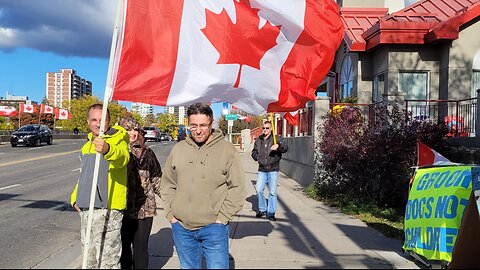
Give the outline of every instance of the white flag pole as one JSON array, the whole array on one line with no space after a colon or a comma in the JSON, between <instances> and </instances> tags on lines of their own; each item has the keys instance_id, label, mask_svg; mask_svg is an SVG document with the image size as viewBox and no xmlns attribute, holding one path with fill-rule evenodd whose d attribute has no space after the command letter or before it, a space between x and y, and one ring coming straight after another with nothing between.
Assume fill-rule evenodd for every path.
<instances>
[{"instance_id":1,"label":"white flag pole","mask_svg":"<svg viewBox=\"0 0 480 270\"><path fill-rule=\"evenodd\" d=\"M120 20L123 8L122 4L123 0L118 0L115 23L113 33L107 77L103 104L101 122L99 135L101 138L104 134L104 126L105 126L108 104L110 100L112 91L112 75L113 65L117 42L118 36L118 31L120 24ZM82 269L87 269L87 264L90 242L90 235L93 218L93 214L96 190L97 186L98 179L99 169L101 154L97 153L96 155L93 179L90 200L86 232L84 242L85 240L83 255Z\"/></svg>"}]
</instances>

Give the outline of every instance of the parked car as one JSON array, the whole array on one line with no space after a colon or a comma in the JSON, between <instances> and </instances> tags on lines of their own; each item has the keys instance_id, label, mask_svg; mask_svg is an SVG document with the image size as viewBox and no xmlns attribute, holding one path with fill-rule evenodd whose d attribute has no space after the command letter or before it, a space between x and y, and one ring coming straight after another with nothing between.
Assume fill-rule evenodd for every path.
<instances>
[{"instance_id":1,"label":"parked car","mask_svg":"<svg viewBox=\"0 0 480 270\"><path fill-rule=\"evenodd\" d=\"M170 141L172 140L171 136L167 133L161 133L160 138L161 141Z\"/></svg>"},{"instance_id":2,"label":"parked car","mask_svg":"<svg viewBox=\"0 0 480 270\"><path fill-rule=\"evenodd\" d=\"M145 139L145 141L153 140L154 141L161 141L161 133L159 129L157 127L153 126L145 126L147 127L143 127L143 129L146 133L144 137Z\"/></svg>"},{"instance_id":3,"label":"parked car","mask_svg":"<svg viewBox=\"0 0 480 270\"><path fill-rule=\"evenodd\" d=\"M40 146L42 142L46 142L50 146L53 142L53 135L51 130L45 125L33 124L29 124L31 125L26 125L19 128L19 129L12 133L10 140L11 146L15 147L18 145L36 146Z\"/></svg>"}]
</instances>

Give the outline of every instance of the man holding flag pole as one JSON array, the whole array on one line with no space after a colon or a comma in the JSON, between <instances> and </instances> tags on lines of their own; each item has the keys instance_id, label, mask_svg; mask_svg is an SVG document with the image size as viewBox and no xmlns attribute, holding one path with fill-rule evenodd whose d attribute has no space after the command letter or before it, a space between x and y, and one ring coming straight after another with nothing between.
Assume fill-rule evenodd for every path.
<instances>
[{"instance_id":1,"label":"man holding flag pole","mask_svg":"<svg viewBox=\"0 0 480 270\"><path fill-rule=\"evenodd\" d=\"M256 187L258 202L258 211L255 217L259 218L265 215L271 221L276 221L275 212L276 214L277 191L277 187L279 168L279 164L282 157L282 154L287 152L288 147L282 138L275 135L274 127L274 119L271 115L270 120L263 123L263 133L260 137L256 139L252 153L252 158L259 163ZM267 201L264 194L265 186L268 186L269 193Z\"/></svg>"},{"instance_id":2,"label":"man holding flag pole","mask_svg":"<svg viewBox=\"0 0 480 270\"><path fill-rule=\"evenodd\" d=\"M126 208L127 176L127 165L130 157L128 149L128 133L120 126L109 127L110 117L107 111L104 127L105 133L100 137L102 109L103 104L93 104L88 111L88 124L91 132L88 136L88 140L82 148L80 158L82 162L81 173L71 197L71 204L81 216L81 237L83 246L84 258L87 268L120 268L120 260L122 244L121 239L121 228L123 216L123 212ZM97 155L101 155L97 164ZM92 179L97 180L92 183ZM91 189L96 191L91 193Z\"/></svg>"},{"instance_id":3,"label":"man holding flag pole","mask_svg":"<svg viewBox=\"0 0 480 270\"><path fill-rule=\"evenodd\" d=\"M115 23L112 40L103 104L93 104L88 111L88 124L91 131L88 142L83 146L81 156L87 157L82 162L81 176L71 196L71 204L81 215L81 233L83 252L82 269L93 268L103 268L120 269L121 246L121 222L123 218L123 211L126 207L126 199L127 165L130 157L128 149L129 136L123 127L109 128L110 116L108 110L108 104L112 97L112 81L116 48L119 37L119 29L122 18L123 0L118 0ZM82 202L76 201L80 191ZM88 200L88 187L90 187L90 199Z\"/></svg>"}]
</instances>

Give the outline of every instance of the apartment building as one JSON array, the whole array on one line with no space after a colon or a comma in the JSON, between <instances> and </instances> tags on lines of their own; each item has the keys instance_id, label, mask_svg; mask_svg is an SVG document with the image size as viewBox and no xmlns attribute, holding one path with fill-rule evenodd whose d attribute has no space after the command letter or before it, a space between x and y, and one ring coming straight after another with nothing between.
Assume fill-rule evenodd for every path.
<instances>
[{"instance_id":1,"label":"apartment building","mask_svg":"<svg viewBox=\"0 0 480 270\"><path fill-rule=\"evenodd\" d=\"M89 81L77 75L76 71L72 69L60 69L60 72L46 72L46 97L50 105L57 107L62 107L63 101L70 101L81 97L85 95L92 95L92 83Z\"/></svg>"},{"instance_id":2,"label":"apartment building","mask_svg":"<svg viewBox=\"0 0 480 270\"><path fill-rule=\"evenodd\" d=\"M139 114L143 117L145 117L150 114L152 114L154 113L153 106L149 104L139 103L132 103L131 111Z\"/></svg>"},{"instance_id":3,"label":"apartment building","mask_svg":"<svg viewBox=\"0 0 480 270\"><path fill-rule=\"evenodd\" d=\"M165 113L174 114L176 118L177 123L180 125L184 125L186 123L184 123L186 116L186 110L185 106L168 106L166 107L165 108Z\"/></svg>"}]
</instances>

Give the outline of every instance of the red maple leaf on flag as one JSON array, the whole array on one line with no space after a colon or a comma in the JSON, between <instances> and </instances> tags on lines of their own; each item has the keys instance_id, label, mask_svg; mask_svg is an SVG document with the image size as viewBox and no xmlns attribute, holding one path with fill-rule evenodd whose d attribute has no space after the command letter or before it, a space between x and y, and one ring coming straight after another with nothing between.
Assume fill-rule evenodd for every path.
<instances>
[{"instance_id":1,"label":"red maple leaf on flag","mask_svg":"<svg viewBox=\"0 0 480 270\"><path fill-rule=\"evenodd\" d=\"M31 111L32 109L32 107L28 106L26 108L27 111Z\"/></svg>"},{"instance_id":2,"label":"red maple leaf on flag","mask_svg":"<svg viewBox=\"0 0 480 270\"><path fill-rule=\"evenodd\" d=\"M259 29L260 18L258 14L259 9L251 8L248 0L243 0L240 2L234 1L236 12L236 25L232 21L224 8L220 14L216 14L209 10L206 10L206 27L201 30L220 54L217 64L234 64L236 63L240 65L236 81L234 85L235 89L239 86L242 66L246 65L260 70L260 61L266 52L277 45L276 39L280 31L280 26L273 26L268 20L263 27Z\"/></svg>"},{"instance_id":3,"label":"red maple leaf on flag","mask_svg":"<svg viewBox=\"0 0 480 270\"><path fill-rule=\"evenodd\" d=\"M63 110L61 114L64 118L66 116L66 112L64 111Z\"/></svg>"},{"instance_id":4,"label":"red maple leaf on flag","mask_svg":"<svg viewBox=\"0 0 480 270\"><path fill-rule=\"evenodd\" d=\"M48 106L46 109L47 112L50 112L51 110L50 106L49 108Z\"/></svg>"}]
</instances>

